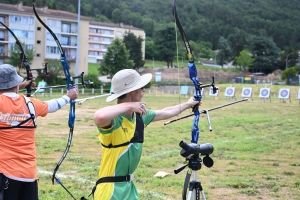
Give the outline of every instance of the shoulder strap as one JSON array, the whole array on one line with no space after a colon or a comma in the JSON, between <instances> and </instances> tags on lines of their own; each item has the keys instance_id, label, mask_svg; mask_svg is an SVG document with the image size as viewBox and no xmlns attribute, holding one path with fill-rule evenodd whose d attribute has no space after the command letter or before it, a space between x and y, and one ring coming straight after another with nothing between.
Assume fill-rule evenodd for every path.
<instances>
[{"instance_id":1,"label":"shoulder strap","mask_svg":"<svg viewBox=\"0 0 300 200\"><path fill-rule=\"evenodd\" d=\"M38 127L36 125L35 109L33 104L28 97L24 96L23 97L26 103L26 105L29 111L30 117L25 120L21 122L17 125L8 127L0 127L0 129L4 129L19 128L34 128ZM30 120L32 120L34 125L32 126L21 126Z\"/></svg>"},{"instance_id":2,"label":"shoulder strap","mask_svg":"<svg viewBox=\"0 0 300 200\"><path fill-rule=\"evenodd\" d=\"M105 145L102 143L101 143L103 147L108 148L116 148L124 146L126 146L131 143L143 143L144 141L144 123L142 117L138 114L140 113L136 113L136 125L134 135L132 139L131 140L121 144L113 145L110 143L109 145Z\"/></svg>"}]
</instances>

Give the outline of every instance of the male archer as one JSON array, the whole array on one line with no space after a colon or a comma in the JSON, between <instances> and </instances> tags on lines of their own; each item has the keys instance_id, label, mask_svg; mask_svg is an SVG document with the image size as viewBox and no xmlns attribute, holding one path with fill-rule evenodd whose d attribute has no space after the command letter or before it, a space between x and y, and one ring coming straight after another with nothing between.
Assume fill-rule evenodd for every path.
<instances>
[{"instance_id":1,"label":"male archer","mask_svg":"<svg viewBox=\"0 0 300 200\"><path fill-rule=\"evenodd\" d=\"M145 90L145 86L152 80L152 74L147 74L140 76L135 70L129 69L125 69L116 73L112 79L112 85L113 93L105 100L109 102L117 99L117 104L112 106L108 106L95 111L94 120L98 130L98 134L102 147L102 155L98 180L94 192L94 200L101 200L115 199L132 200L138 199L138 194L133 182L133 174L139 163L141 156L144 139L144 128L153 121L164 120L177 115L183 111L192 107L202 102L194 101L192 97L186 102L178 105L169 107L159 110L152 110L146 109L146 103L142 101Z\"/></svg>"},{"instance_id":2,"label":"male archer","mask_svg":"<svg viewBox=\"0 0 300 200\"><path fill-rule=\"evenodd\" d=\"M67 104L69 101L77 98L78 92L76 88L69 90L66 95L65 95L60 98L42 102L40 100L18 94L19 86L25 87L32 82L30 80L23 83L23 78L17 74L16 70L13 66L6 64L2 64L0 67L0 146L0 200L38 200L38 192L36 166L35 131L36 125L36 118L40 116L44 117L49 113L55 112Z\"/></svg>"}]
</instances>

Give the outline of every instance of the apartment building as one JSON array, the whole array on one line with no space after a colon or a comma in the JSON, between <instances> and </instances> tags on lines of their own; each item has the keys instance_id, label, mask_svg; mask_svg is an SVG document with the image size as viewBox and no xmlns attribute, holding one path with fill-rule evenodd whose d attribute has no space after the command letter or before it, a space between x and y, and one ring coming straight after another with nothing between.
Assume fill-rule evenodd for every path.
<instances>
[{"instance_id":1,"label":"apartment building","mask_svg":"<svg viewBox=\"0 0 300 200\"><path fill-rule=\"evenodd\" d=\"M143 40L142 44L142 48L143 60L145 57L145 42L146 36L144 30L132 26L124 25L123 23L117 24L108 23L91 21L89 27L89 39L88 37L89 44L89 48L88 52L89 58L89 63L99 63L102 61L105 54L107 50L107 48L115 38L118 38L123 39L123 38L126 34L130 32L132 33L137 37L141 37Z\"/></svg>"},{"instance_id":2,"label":"apartment building","mask_svg":"<svg viewBox=\"0 0 300 200\"><path fill-rule=\"evenodd\" d=\"M93 22L89 17L80 16L80 27L78 27L78 18L77 14L72 13L65 11L48 9L48 7L38 8L36 6L36 11L44 23L54 32L61 44L64 51L72 72L75 74L77 50L79 51L78 66L78 72L88 74L88 63L100 63L113 39L117 37L122 38L126 33L131 32L145 40L145 32L141 29L121 24L114 24L98 22ZM54 39L50 34L37 19L34 14L32 6L23 6L21 2L16 5L0 3L0 21L10 28L21 42L25 43L24 48L34 49L35 55L31 64L32 68L41 68L46 59L60 59L60 51ZM0 65L10 58L10 50L16 42L14 38L4 27L0 25ZM143 56L145 54L145 41L142 45ZM76 44L79 36L79 45Z\"/></svg>"},{"instance_id":3,"label":"apartment building","mask_svg":"<svg viewBox=\"0 0 300 200\"><path fill-rule=\"evenodd\" d=\"M55 59L60 59L60 52L56 43L50 34L36 18L33 11L33 8L29 6L23 6L21 1L18 5L4 4L0 4L0 20L10 28L21 42L26 43L24 48L33 48L35 52L35 55L31 65L33 69L42 67L46 58ZM88 57L87 41L80 40L80 49L77 48L77 39L78 35L88 35L88 30L90 18L81 16L80 21L80 29L77 24L77 14L59 10L52 10L45 7L41 8L36 8L37 13L44 23L48 25L51 30L55 33L61 44L64 51L72 72L75 74L76 60L77 50L79 50L80 59L79 57L78 73L83 72L87 73L88 67L87 61ZM9 58L9 52L13 45L15 45L15 38L2 26L0 26L0 63L2 63Z\"/></svg>"}]
</instances>

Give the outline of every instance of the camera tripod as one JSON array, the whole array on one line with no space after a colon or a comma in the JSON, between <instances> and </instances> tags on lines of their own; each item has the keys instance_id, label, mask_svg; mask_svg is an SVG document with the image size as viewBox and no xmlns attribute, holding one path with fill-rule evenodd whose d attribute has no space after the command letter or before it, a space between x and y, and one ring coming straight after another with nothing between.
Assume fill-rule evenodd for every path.
<instances>
[{"instance_id":1,"label":"camera tripod","mask_svg":"<svg viewBox=\"0 0 300 200\"><path fill-rule=\"evenodd\" d=\"M205 155L204 159L203 157L203 163L206 167L210 167L209 168L213 166L213 160L209 156L213 151L213 147L212 145L208 143L199 145L194 143L188 144L182 141L181 141L179 145L183 148L180 154L184 157L186 157L187 162L189 163L175 170L174 171L175 175L182 171L185 167L189 167L189 170L187 172L183 188L182 195L182 199L185 200L201 200L200 193L202 197L202 200L206 200L206 199L201 182L196 178L196 172L201 169L202 165L202 160L200 157L201 154ZM189 187L188 193L188 197L186 199L186 194ZM193 178L190 182L191 174ZM190 156L191 153L196 153L191 155Z\"/></svg>"}]
</instances>

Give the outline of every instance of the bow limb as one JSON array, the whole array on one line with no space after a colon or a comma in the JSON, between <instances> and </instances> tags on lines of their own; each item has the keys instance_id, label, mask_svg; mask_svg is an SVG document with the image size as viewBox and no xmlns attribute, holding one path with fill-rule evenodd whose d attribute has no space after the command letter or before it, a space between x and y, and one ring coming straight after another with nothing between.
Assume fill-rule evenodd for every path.
<instances>
[{"instance_id":1,"label":"bow limb","mask_svg":"<svg viewBox=\"0 0 300 200\"><path fill-rule=\"evenodd\" d=\"M21 54L20 58L23 66L24 64L26 71L26 80L30 80L31 81L30 84L25 87L26 89L26 95L27 97L31 97L31 90L32 92L31 83L33 78L32 74L32 70L39 70L43 69L44 70L46 75L49 75L49 71L48 70L47 65L46 63L44 68L36 69L31 69L28 61L24 50L21 44L21 43L16 36L13 31L4 24L1 22L0 22L2 26L4 26L11 34L15 39L16 40L16 44L18 45L21 52Z\"/></svg>"},{"instance_id":2,"label":"bow limb","mask_svg":"<svg viewBox=\"0 0 300 200\"><path fill-rule=\"evenodd\" d=\"M201 92L201 82L198 81L197 74L197 70L194 61L191 48L185 33L179 20L176 9L176 0L174 0L173 3L173 14L175 22L179 31L181 35L186 49L187 55L189 61L188 66L190 78L192 81L194 85L195 91L194 100L197 101L201 101L202 97ZM194 119L192 127L192 137L191 142L193 143L197 143L199 135L199 130L198 126L200 115L199 109L199 105L197 103L197 105L193 107L194 117Z\"/></svg>"},{"instance_id":3,"label":"bow limb","mask_svg":"<svg viewBox=\"0 0 300 200\"><path fill-rule=\"evenodd\" d=\"M35 6L33 3L33 8L35 15L40 23L42 24L53 37L55 41L56 42L60 52L60 58L63 68L64 74L66 78L67 84L67 89L69 90L74 88L73 78L72 77L69 72L70 68L70 67L66 59L66 57L63 49L58 39L51 29L41 20L36 11ZM72 141L74 125L75 117L75 103L77 103L73 100L71 100L70 103L69 119L68 124L70 129L69 132L68 142L64 152L60 160L54 170L52 177L52 182L54 185L54 178L57 182L57 183L61 184L60 180L55 176L57 171L67 155L69 151Z\"/></svg>"},{"instance_id":4,"label":"bow limb","mask_svg":"<svg viewBox=\"0 0 300 200\"><path fill-rule=\"evenodd\" d=\"M26 70L27 77L26 78L27 80L31 80L32 82L32 78L33 78L29 63L25 54L25 52L20 42L16 36L11 29L6 26L6 25L1 22L0 22L12 35L15 39L16 40L16 44L19 46L21 53L21 58L20 56L23 65L25 66ZM31 96L31 83L25 87L27 92L26 91L26 96L29 97Z\"/></svg>"}]
</instances>

